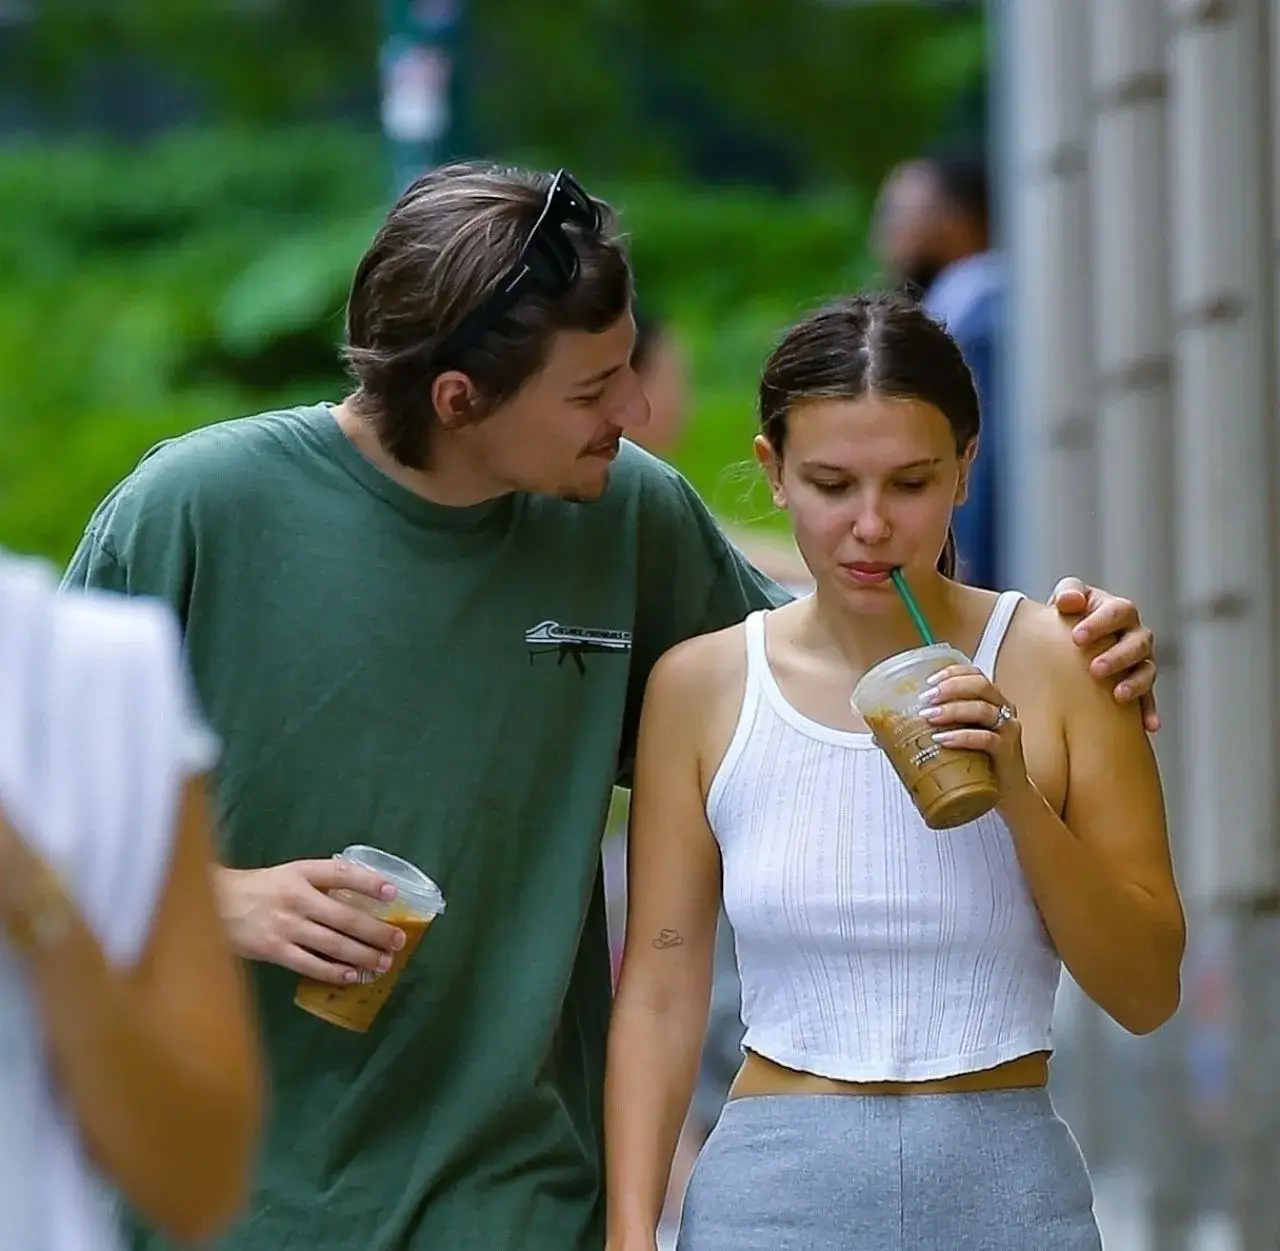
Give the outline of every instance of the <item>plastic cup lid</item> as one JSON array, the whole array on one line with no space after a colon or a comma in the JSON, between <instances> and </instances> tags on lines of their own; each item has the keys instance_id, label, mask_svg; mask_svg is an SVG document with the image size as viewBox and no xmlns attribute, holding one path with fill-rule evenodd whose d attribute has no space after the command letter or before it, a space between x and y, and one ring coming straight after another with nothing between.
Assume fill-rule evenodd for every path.
<instances>
[{"instance_id":1,"label":"plastic cup lid","mask_svg":"<svg viewBox=\"0 0 1280 1251\"><path fill-rule=\"evenodd\" d=\"M393 883L397 889L397 899L421 908L424 914L437 915L445 910L446 903L442 891L430 877L411 863L397 856L368 845L356 844L343 849L341 856L367 867Z\"/></svg>"},{"instance_id":2,"label":"plastic cup lid","mask_svg":"<svg viewBox=\"0 0 1280 1251\"><path fill-rule=\"evenodd\" d=\"M968 658L956 648L944 642L940 642L897 653L880 662L865 673L854 688L851 701L856 708L860 696L876 685L890 681L897 675L910 671L926 659L951 659L958 663L964 663Z\"/></svg>"}]
</instances>

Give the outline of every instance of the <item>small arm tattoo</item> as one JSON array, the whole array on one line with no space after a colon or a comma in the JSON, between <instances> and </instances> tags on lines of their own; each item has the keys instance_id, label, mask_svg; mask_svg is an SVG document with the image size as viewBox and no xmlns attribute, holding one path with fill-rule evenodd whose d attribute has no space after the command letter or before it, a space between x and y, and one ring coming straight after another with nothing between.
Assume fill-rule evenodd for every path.
<instances>
[{"instance_id":1,"label":"small arm tattoo","mask_svg":"<svg viewBox=\"0 0 1280 1251\"><path fill-rule=\"evenodd\" d=\"M684 941L683 936L675 929L663 929L657 937L652 940L653 947L659 950L664 950L680 946Z\"/></svg>"}]
</instances>

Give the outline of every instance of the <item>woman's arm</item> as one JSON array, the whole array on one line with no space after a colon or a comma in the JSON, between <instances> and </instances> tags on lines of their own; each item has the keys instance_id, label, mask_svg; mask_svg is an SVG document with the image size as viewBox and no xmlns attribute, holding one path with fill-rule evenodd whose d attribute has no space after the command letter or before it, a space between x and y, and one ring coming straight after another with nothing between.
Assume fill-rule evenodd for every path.
<instances>
[{"instance_id":1,"label":"woman's arm","mask_svg":"<svg viewBox=\"0 0 1280 1251\"><path fill-rule=\"evenodd\" d=\"M1181 994L1180 973L1186 942L1185 921L1171 860L1162 787L1156 761L1138 709L1118 706L1107 690L1085 673L1077 656L1074 664L1064 664L1068 786L1061 819L1031 785L1015 793L1001 805L1033 896L1062 959L1081 988L1123 1027L1135 1034L1149 1033L1167 1021L1177 1009Z\"/></svg>"},{"instance_id":2,"label":"woman's arm","mask_svg":"<svg viewBox=\"0 0 1280 1251\"><path fill-rule=\"evenodd\" d=\"M680 1129L688 1111L706 1030L720 895L720 854L706 820L698 741L707 717L706 658L719 639L696 639L673 650L658 662L648 684L641 719L629 827L626 942L610 1032L605 1097L609 1251L652 1251Z\"/></svg>"},{"instance_id":3,"label":"woman's arm","mask_svg":"<svg viewBox=\"0 0 1280 1251\"><path fill-rule=\"evenodd\" d=\"M980 673L942 681L940 686L953 711L945 720L981 728L961 729L947 740L956 746L976 747L992 754L1001 782L1000 812L1009 827L1026 880L1055 947L1080 987L1124 1028L1137 1035L1155 1030L1175 1012L1180 998L1180 970L1185 947L1185 921L1172 867L1162 789L1156 762L1137 707L1117 705L1109 689L1089 676L1087 655L1078 651L1056 622L1042 618L1031 627L1041 633L1035 680L1048 683L1046 693L1036 698L1060 707L1067 762L1067 784L1061 817L1027 777L1017 719L993 730L994 711L1005 699Z\"/></svg>"},{"instance_id":4,"label":"woman's arm","mask_svg":"<svg viewBox=\"0 0 1280 1251\"><path fill-rule=\"evenodd\" d=\"M260 1114L260 1073L245 988L214 909L210 872L213 850L204 780L187 783L167 880L141 960L130 970L109 965L99 943L47 868L0 817L0 915L11 944L21 955L55 1075L97 1166L147 1218L177 1240L202 1240L219 1232L238 1212L244 1200Z\"/></svg>"}]
</instances>

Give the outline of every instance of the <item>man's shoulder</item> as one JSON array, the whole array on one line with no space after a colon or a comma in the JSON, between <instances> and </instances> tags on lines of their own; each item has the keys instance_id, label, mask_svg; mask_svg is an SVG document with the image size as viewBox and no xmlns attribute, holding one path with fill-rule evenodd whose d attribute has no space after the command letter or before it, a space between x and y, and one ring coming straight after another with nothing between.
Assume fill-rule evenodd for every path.
<instances>
[{"instance_id":1,"label":"man's shoulder","mask_svg":"<svg viewBox=\"0 0 1280 1251\"><path fill-rule=\"evenodd\" d=\"M607 507L624 513L639 523L642 532L660 533L669 530L679 533L693 532L721 534L720 528L697 490L677 467L624 439L613 468L610 484L601 501Z\"/></svg>"},{"instance_id":2,"label":"man's shoulder","mask_svg":"<svg viewBox=\"0 0 1280 1251\"><path fill-rule=\"evenodd\" d=\"M198 428L155 445L143 457L131 476L137 482L150 484L171 480L199 483L224 483L229 472L237 478L254 477L271 470L272 463L295 454L299 443L314 425L317 409L293 408L237 417Z\"/></svg>"},{"instance_id":3,"label":"man's shoulder","mask_svg":"<svg viewBox=\"0 0 1280 1251\"><path fill-rule=\"evenodd\" d=\"M154 445L102 503L89 528L100 530L125 517L140 519L150 514L197 513L216 507L240 508L257 494L279 491L282 465L297 456L314 416L314 410L302 408L272 411L229 419L192 430Z\"/></svg>"},{"instance_id":4,"label":"man's shoulder","mask_svg":"<svg viewBox=\"0 0 1280 1251\"><path fill-rule=\"evenodd\" d=\"M674 503L684 500L694 492L687 480L673 465L624 438L612 471L610 485L605 498L613 495L628 499L639 497L660 502L667 501Z\"/></svg>"}]
</instances>

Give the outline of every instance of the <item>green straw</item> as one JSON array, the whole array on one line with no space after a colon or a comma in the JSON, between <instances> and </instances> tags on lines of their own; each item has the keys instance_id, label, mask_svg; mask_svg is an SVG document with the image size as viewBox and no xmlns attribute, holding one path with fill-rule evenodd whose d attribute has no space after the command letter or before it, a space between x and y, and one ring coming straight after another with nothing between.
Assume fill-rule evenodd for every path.
<instances>
[{"instance_id":1,"label":"green straw","mask_svg":"<svg viewBox=\"0 0 1280 1251\"><path fill-rule=\"evenodd\" d=\"M892 581L918 632L922 641L926 646L934 644L936 640L925 618L908 585L900 567L895 567L891 575Z\"/></svg>"}]
</instances>

